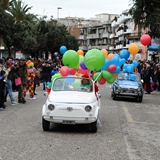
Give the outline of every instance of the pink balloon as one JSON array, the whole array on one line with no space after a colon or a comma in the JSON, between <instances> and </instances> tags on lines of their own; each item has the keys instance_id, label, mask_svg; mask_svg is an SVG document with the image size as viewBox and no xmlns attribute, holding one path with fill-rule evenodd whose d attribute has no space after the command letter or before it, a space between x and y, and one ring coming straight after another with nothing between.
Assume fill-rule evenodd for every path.
<instances>
[{"instance_id":1,"label":"pink balloon","mask_svg":"<svg viewBox=\"0 0 160 160\"><path fill-rule=\"evenodd\" d=\"M141 44L145 45L145 46L150 44L151 42L151 37L147 34L145 34L141 36L140 40Z\"/></svg>"},{"instance_id":2,"label":"pink balloon","mask_svg":"<svg viewBox=\"0 0 160 160\"><path fill-rule=\"evenodd\" d=\"M113 72L117 69L116 65L112 64L108 66L110 67L107 68L107 71L112 72Z\"/></svg>"},{"instance_id":3,"label":"pink balloon","mask_svg":"<svg viewBox=\"0 0 160 160\"><path fill-rule=\"evenodd\" d=\"M106 79L103 77L97 82L101 85L102 85L106 83Z\"/></svg>"},{"instance_id":4,"label":"pink balloon","mask_svg":"<svg viewBox=\"0 0 160 160\"><path fill-rule=\"evenodd\" d=\"M60 69L60 74L65 77L66 76L69 74L69 70L68 67L64 66L63 65Z\"/></svg>"},{"instance_id":5,"label":"pink balloon","mask_svg":"<svg viewBox=\"0 0 160 160\"><path fill-rule=\"evenodd\" d=\"M74 75L76 74L76 69L74 68L69 68L69 74Z\"/></svg>"}]
</instances>

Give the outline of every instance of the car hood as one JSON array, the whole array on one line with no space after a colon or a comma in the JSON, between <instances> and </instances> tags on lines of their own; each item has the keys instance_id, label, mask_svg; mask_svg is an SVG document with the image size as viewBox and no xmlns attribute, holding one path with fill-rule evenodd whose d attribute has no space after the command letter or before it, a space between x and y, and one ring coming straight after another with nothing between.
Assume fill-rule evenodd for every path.
<instances>
[{"instance_id":1,"label":"car hood","mask_svg":"<svg viewBox=\"0 0 160 160\"><path fill-rule=\"evenodd\" d=\"M70 92L66 91L65 91L63 92L51 92L49 96L48 95L48 99L50 102L65 103L92 103L96 101L96 97L94 93L92 92L90 93L80 92L68 91Z\"/></svg>"},{"instance_id":2,"label":"car hood","mask_svg":"<svg viewBox=\"0 0 160 160\"><path fill-rule=\"evenodd\" d=\"M120 87L125 88L135 88L135 89L139 87L139 83L138 82L130 81L123 80L119 80L118 84L119 84Z\"/></svg>"}]
</instances>

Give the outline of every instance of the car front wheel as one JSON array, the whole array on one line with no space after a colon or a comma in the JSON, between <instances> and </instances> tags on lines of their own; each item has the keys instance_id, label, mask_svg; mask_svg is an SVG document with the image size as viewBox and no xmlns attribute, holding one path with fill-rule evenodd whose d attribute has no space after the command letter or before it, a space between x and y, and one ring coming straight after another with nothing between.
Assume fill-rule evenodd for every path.
<instances>
[{"instance_id":1,"label":"car front wheel","mask_svg":"<svg viewBox=\"0 0 160 160\"><path fill-rule=\"evenodd\" d=\"M50 122L45 120L46 119L42 118L42 126L44 131L49 131L50 127Z\"/></svg>"},{"instance_id":2,"label":"car front wheel","mask_svg":"<svg viewBox=\"0 0 160 160\"><path fill-rule=\"evenodd\" d=\"M138 98L138 102L142 102L143 98L143 96L139 96Z\"/></svg>"},{"instance_id":3,"label":"car front wheel","mask_svg":"<svg viewBox=\"0 0 160 160\"><path fill-rule=\"evenodd\" d=\"M95 122L91 123L91 131L92 133L96 133L97 131L97 119Z\"/></svg>"},{"instance_id":4,"label":"car front wheel","mask_svg":"<svg viewBox=\"0 0 160 160\"><path fill-rule=\"evenodd\" d=\"M113 93L113 98L112 96L113 100L116 100L116 95L117 94Z\"/></svg>"}]
</instances>

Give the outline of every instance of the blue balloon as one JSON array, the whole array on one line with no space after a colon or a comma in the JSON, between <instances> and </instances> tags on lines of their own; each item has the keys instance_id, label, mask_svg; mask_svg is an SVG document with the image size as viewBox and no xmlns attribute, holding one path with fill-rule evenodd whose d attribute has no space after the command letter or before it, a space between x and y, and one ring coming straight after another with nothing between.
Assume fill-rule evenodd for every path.
<instances>
[{"instance_id":1,"label":"blue balloon","mask_svg":"<svg viewBox=\"0 0 160 160\"><path fill-rule=\"evenodd\" d=\"M121 49L119 56L120 54L120 57L125 59L126 61L129 57L130 55L130 52L128 50L124 49L122 51Z\"/></svg>"},{"instance_id":2,"label":"blue balloon","mask_svg":"<svg viewBox=\"0 0 160 160\"><path fill-rule=\"evenodd\" d=\"M114 56L116 56L120 58L119 54L115 53Z\"/></svg>"},{"instance_id":3,"label":"blue balloon","mask_svg":"<svg viewBox=\"0 0 160 160\"><path fill-rule=\"evenodd\" d=\"M126 61L126 59L122 58L120 58L119 61L120 66L122 66Z\"/></svg>"},{"instance_id":4,"label":"blue balloon","mask_svg":"<svg viewBox=\"0 0 160 160\"><path fill-rule=\"evenodd\" d=\"M130 80L135 81L136 79L136 75L134 74L130 74L129 77Z\"/></svg>"},{"instance_id":5,"label":"blue balloon","mask_svg":"<svg viewBox=\"0 0 160 160\"><path fill-rule=\"evenodd\" d=\"M102 68L100 69L105 70L106 70L111 63L110 62L106 57L105 62Z\"/></svg>"},{"instance_id":6,"label":"blue balloon","mask_svg":"<svg viewBox=\"0 0 160 160\"><path fill-rule=\"evenodd\" d=\"M119 57L118 56L114 56L110 61L110 64L115 64L115 65L119 64Z\"/></svg>"},{"instance_id":7,"label":"blue balloon","mask_svg":"<svg viewBox=\"0 0 160 160\"><path fill-rule=\"evenodd\" d=\"M132 73L134 68L133 65L130 64L130 66L129 64L126 71L129 73Z\"/></svg>"},{"instance_id":8,"label":"blue balloon","mask_svg":"<svg viewBox=\"0 0 160 160\"><path fill-rule=\"evenodd\" d=\"M67 51L67 48L65 46L61 46L60 49L60 53L63 54Z\"/></svg>"},{"instance_id":9,"label":"blue balloon","mask_svg":"<svg viewBox=\"0 0 160 160\"><path fill-rule=\"evenodd\" d=\"M57 73L56 71L52 70L51 73L51 75L53 75Z\"/></svg>"},{"instance_id":10,"label":"blue balloon","mask_svg":"<svg viewBox=\"0 0 160 160\"><path fill-rule=\"evenodd\" d=\"M139 61L135 60L133 62L134 67L137 67L138 66L138 62Z\"/></svg>"},{"instance_id":11,"label":"blue balloon","mask_svg":"<svg viewBox=\"0 0 160 160\"><path fill-rule=\"evenodd\" d=\"M75 80L75 79L72 75L68 75L66 78L65 83L68 84L72 84Z\"/></svg>"},{"instance_id":12,"label":"blue balloon","mask_svg":"<svg viewBox=\"0 0 160 160\"><path fill-rule=\"evenodd\" d=\"M128 64L124 64L123 67L123 69L127 70L127 67L130 65Z\"/></svg>"}]
</instances>

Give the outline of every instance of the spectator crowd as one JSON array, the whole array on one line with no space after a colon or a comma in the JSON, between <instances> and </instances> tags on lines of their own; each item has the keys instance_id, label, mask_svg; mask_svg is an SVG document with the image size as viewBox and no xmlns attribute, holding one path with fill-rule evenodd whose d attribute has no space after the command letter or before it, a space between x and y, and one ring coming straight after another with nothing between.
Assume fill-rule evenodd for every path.
<instances>
[{"instance_id":1,"label":"spectator crowd","mask_svg":"<svg viewBox=\"0 0 160 160\"><path fill-rule=\"evenodd\" d=\"M51 82L52 71L54 71L54 73L59 72L61 65L62 64L60 60L49 60L41 59L35 60L30 58L28 59L20 58L22 59L14 59L11 57L6 58L8 59L0 58L0 110L4 110L6 106L5 103L7 100L8 95L11 102L11 105L18 105L18 103L20 103L25 104L26 102L26 93L29 92L29 98L34 100L35 99L36 99L35 95L37 95L36 90L36 86L40 86L40 82L42 84L43 90L46 90L46 86L48 82ZM141 79L143 79L143 86L146 94L150 94L153 91L160 91L160 62L149 61L143 60L144 61L139 60L139 62L135 72L139 72L140 76L141 74ZM19 92L18 93L18 102L14 99L13 92L15 91ZM15 79L19 77L20 77L21 81L20 85L16 85L15 80ZM127 60L126 64L127 63L132 63L132 60Z\"/></svg>"},{"instance_id":2,"label":"spectator crowd","mask_svg":"<svg viewBox=\"0 0 160 160\"><path fill-rule=\"evenodd\" d=\"M36 91L36 87L40 85L41 81L43 86L43 90L46 90L46 86L48 82L51 82L51 73L54 69L54 72L58 72L60 67L60 61L46 60L43 59L39 60L34 60L30 58L28 59L20 58L22 59L14 59L11 57L6 58L8 59L0 58L0 110L4 110L6 107L5 102L7 102L7 99L8 95L11 102L11 105L18 105L18 103L20 103L25 104L26 102L26 93L29 92L29 98L34 100L35 99L36 99L35 95L37 95ZM18 93L18 102L14 99L13 92L14 92L17 91ZM19 85L16 85L15 80L19 77L21 81Z\"/></svg>"}]
</instances>

